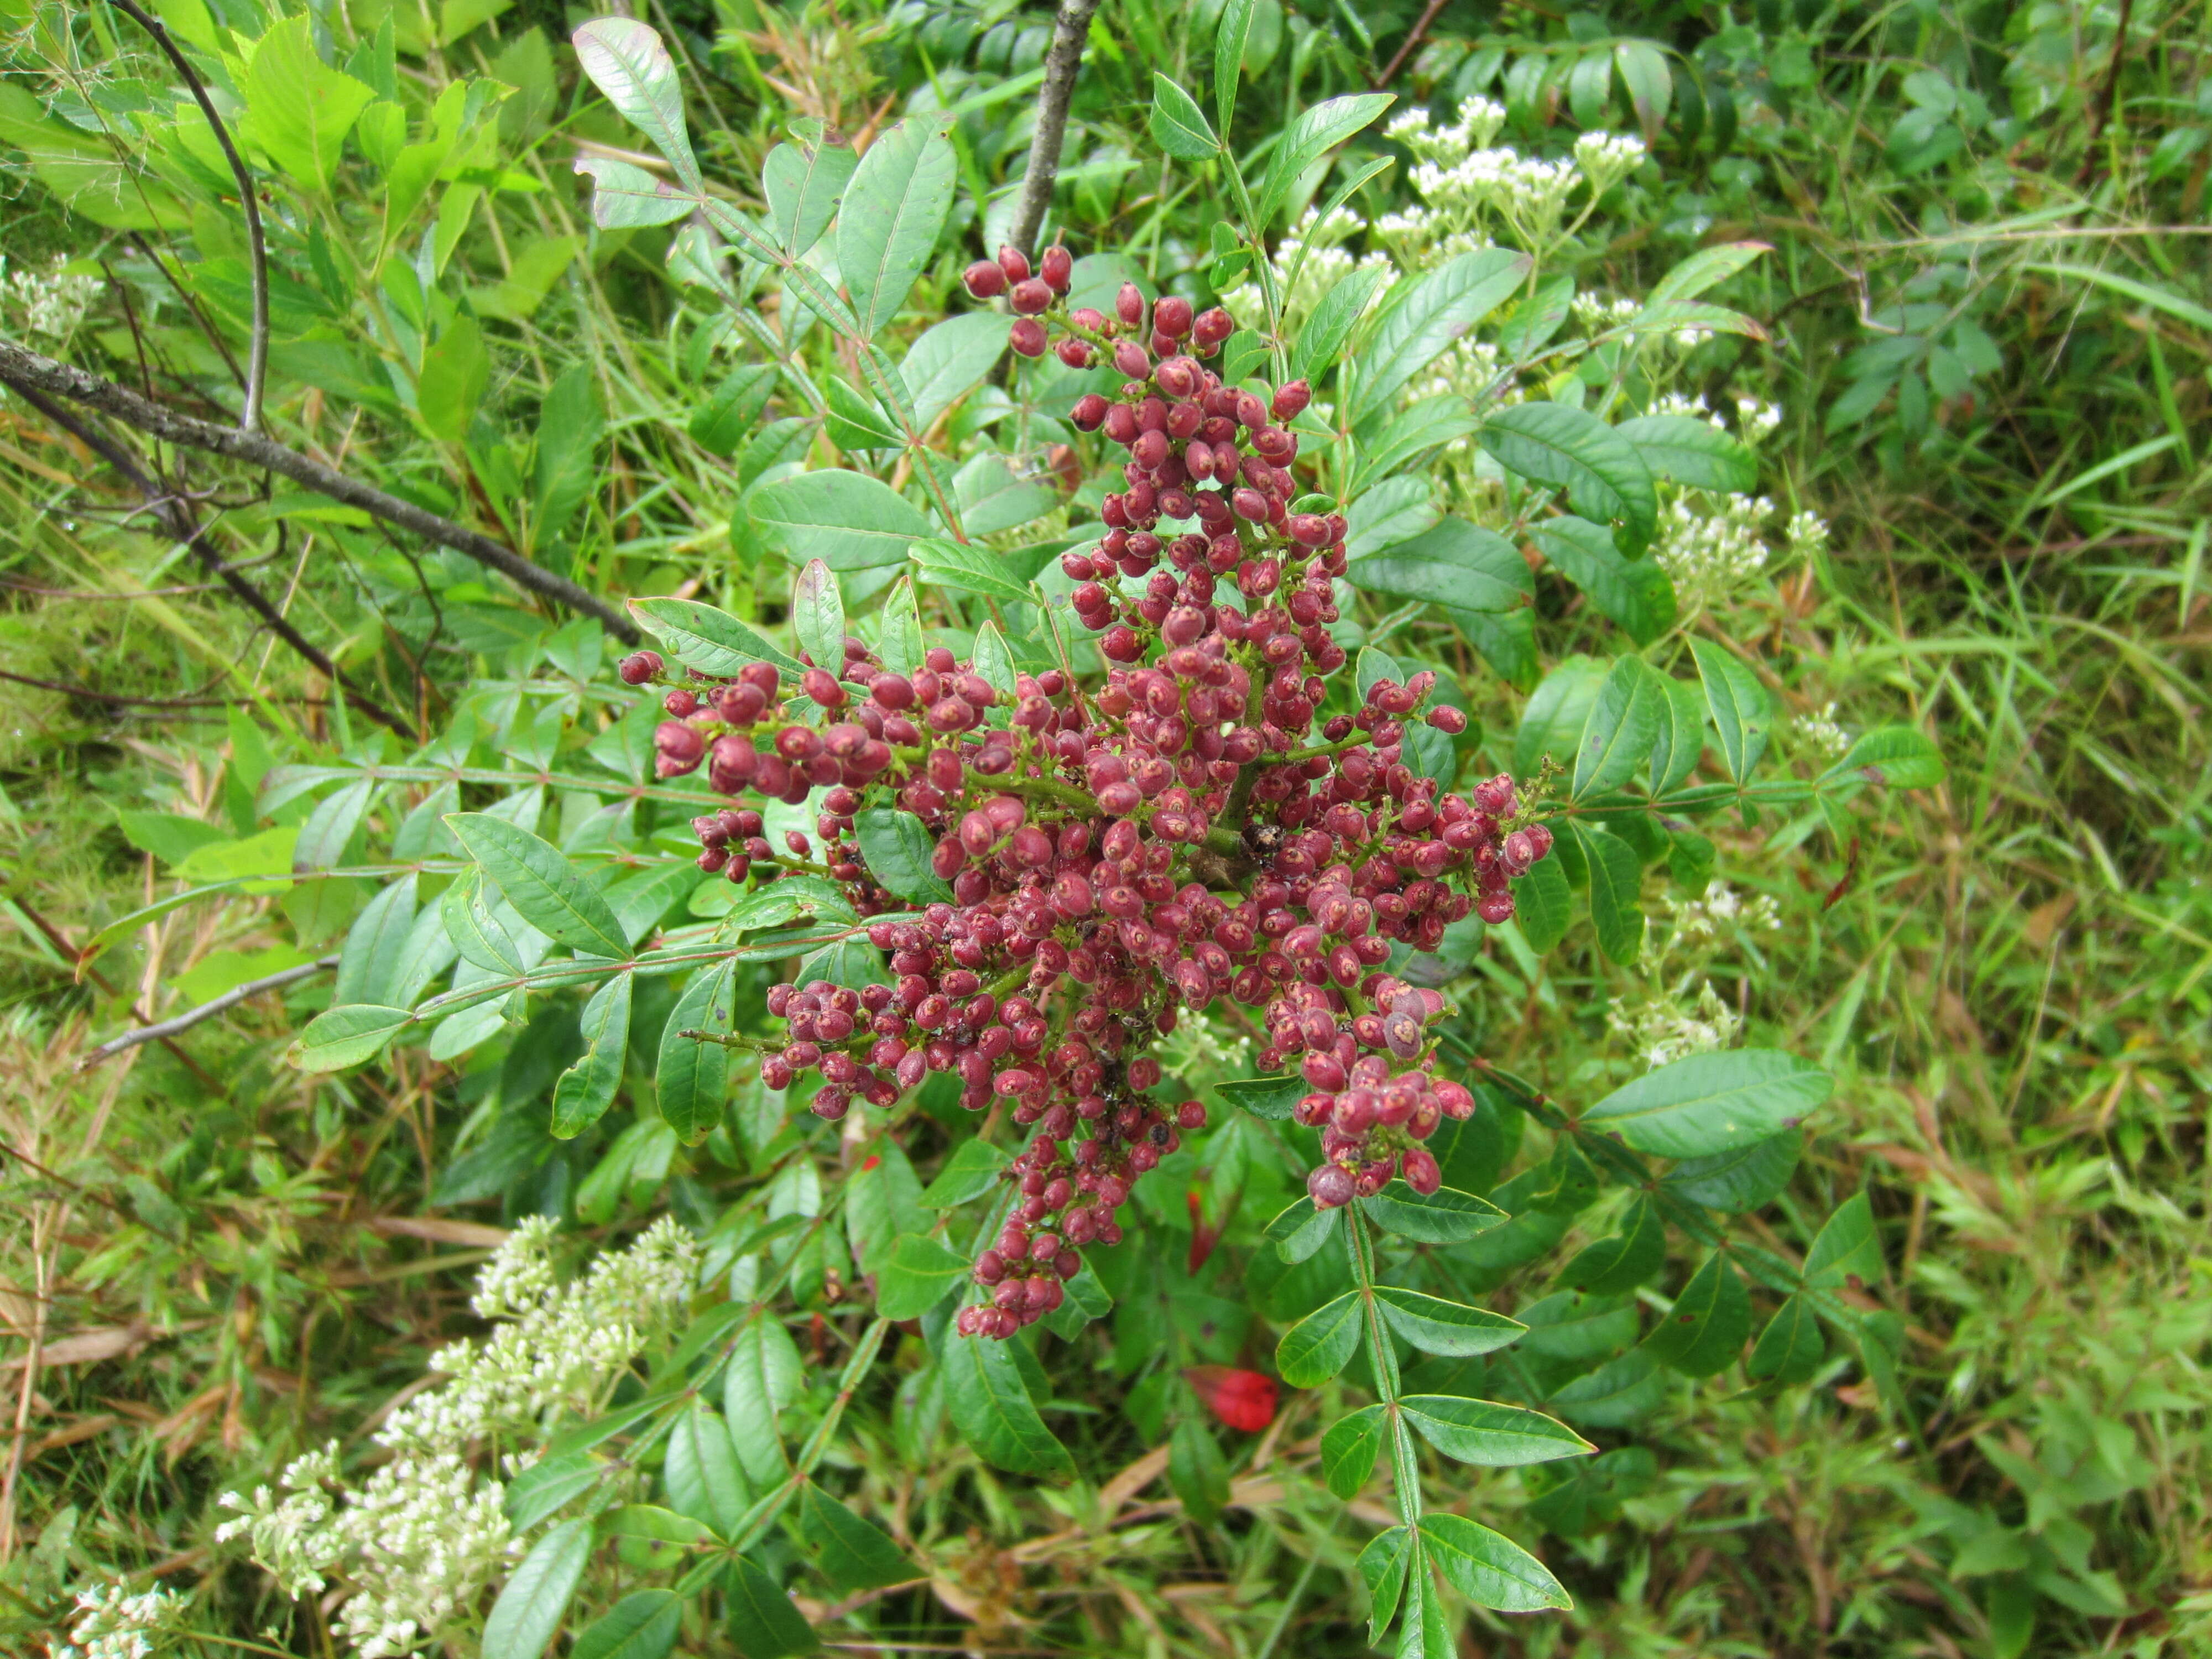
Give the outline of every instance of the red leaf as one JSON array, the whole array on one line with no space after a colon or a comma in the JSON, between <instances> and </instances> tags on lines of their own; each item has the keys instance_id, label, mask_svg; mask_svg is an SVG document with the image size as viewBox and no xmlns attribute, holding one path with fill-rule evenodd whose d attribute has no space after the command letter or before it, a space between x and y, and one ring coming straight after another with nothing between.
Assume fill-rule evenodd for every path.
<instances>
[{"instance_id":1,"label":"red leaf","mask_svg":"<svg viewBox=\"0 0 2212 1659\"><path fill-rule=\"evenodd\" d=\"M1210 1365L1188 1368L1184 1374L1206 1405L1228 1426L1248 1433L1265 1431L1273 1420L1278 1401L1278 1387L1273 1379L1255 1371Z\"/></svg>"}]
</instances>

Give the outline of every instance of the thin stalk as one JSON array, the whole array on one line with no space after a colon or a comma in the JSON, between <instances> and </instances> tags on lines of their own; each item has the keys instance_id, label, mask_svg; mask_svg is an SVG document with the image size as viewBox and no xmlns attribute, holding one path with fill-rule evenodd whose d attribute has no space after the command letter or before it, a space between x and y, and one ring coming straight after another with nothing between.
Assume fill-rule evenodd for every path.
<instances>
[{"instance_id":1,"label":"thin stalk","mask_svg":"<svg viewBox=\"0 0 2212 1659\"><path fill-rule=\"evenodd\" d=\"M1054 21L1054 35L1046 57L1044 81L1040 93L1027 165L1010 235L1011 244L1026 253L1032 253L1055 191L1068 112L1090 25L1100 0L1062 0Z\"/></svg>"}]
</instances>

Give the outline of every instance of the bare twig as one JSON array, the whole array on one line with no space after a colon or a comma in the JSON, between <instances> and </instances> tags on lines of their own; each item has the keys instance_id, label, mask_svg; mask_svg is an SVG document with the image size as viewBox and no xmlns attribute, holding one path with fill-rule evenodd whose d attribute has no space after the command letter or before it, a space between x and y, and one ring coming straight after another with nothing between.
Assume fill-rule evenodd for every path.
<instances>
[{"instance_id":1,"label":"bare twig","mask_svg":"<svg viewBox=\"0 0 2212 1659\"><path fill-rule=\"evenodd\" d=\"M1402 65L1424 40L1429 28L1445 4L1447 0L1430 0L1422 14L1386 66L1376 75L1370 82L1371 88L1380 89L1394 80Z\"/></svg>"},{"instance_id":2,"label":"bare twig","mask_svg":"<svg viewBox=\"0 0 2212 1659\"><path fill-rule=\"evenodd\" d=\"M164 708L227 707L237 702L239 699L201 696L167 697L131 696L107 692L88 687L19 674L10 671L0 670L0 679L77 698L118 706L142 706Z\"/></svg>"},{"instance_id":3,"label":"bare twig","mask_svg":"<svg viewBox=\"0 0 2212 1659\"><path fill-rule=\"evenodd\" d=\"M312 665L367 715L412 741L417 735L404 720L352 684L327 655L306 638L260 591L229 566L209 540L185 500L161 488L120 446L82 422L34 388L18 383L0 366L0 376L39 411L102 458L155 506L166 532L189 548L200 562L299 655ZM18 349L0 341L0 358ZM137 395L114 386L115 391L139 404ZM208 428L233 437L246 437L225 428Z\"/></svg>"},{"instance_id":4,"label":"bare twig","mask_svg":"<svg viewBox=\"0 0 2212 1659\"><path fill-rule=\"evenodd\" d=\"M1051 204L1056 185L1068 111L1090 25L1100 0L1062 0L1055 21L1053 39L1047 54L1027 166L1010 235L1011 243L1025 252L1031 252Z\"/></svg>"},{"instance_id":5,"label":"bare twig","mask_svg":"<svg viewBox=\"0 0 2212 1659\"><path fill-rule=\"evenodd\" d=\"M178 413L99 376L40 356L9 341L0 340L0 380L27 394L35 392L70 398L164 441L233 459L289 479L466 556L504 574L521 587L599 622L608 632L631 644L643 637L634 623L592 593L482 534L355 479L260 434L247 433Z\"/></svg>"},{"instance_id":6,"label":"bare twig","mask_svg":"<svg viewBox=\"0 0 2212 1659\"><path fill-rule=\"evenodd\" d=\"M270 331L269 295L265 242L253 180L203 83L163 25L132 0L112 1L150 34L174 65L199 106L227 159L237 183L246 221L251 259L252 319L240 430L249 434L259 431Z\"/></svg>"},{"instance_id":7,"label":"bare twig","mask_svg":"<svg viewBox=\"0 0 2212 1659\"><path fill-rule=\"evenodd\" d=\"M78 1071L88 1070L115 1054L143 1043L171 1037L252 997L336 968L341 959L336 954L246 982L170 1019L129 1031L88 1052L78 1063Z\"/></svg>"}]
</instances>

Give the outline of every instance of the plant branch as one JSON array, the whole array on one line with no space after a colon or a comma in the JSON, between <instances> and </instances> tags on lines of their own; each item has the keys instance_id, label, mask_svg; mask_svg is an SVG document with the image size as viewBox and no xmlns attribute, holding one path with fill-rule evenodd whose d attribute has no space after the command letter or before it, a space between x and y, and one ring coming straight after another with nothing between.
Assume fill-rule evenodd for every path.
<instances>
[{"instance_id":1,"label":"plant branch","mask_svg":"<svg viewBox=\"0 0 2212 1659\"><path fill-rule=\"evenodd\" d=\"M247 434L259 432L270 331L269 295L265 242L253 180L202 82L161 21L143 10L134 0L112 0L151 36L173 64L200 107L228 161L238 186L246 222L250 252L252 315L248 360L239 429Z\"/></svg>"},{"instance_id":2,"label":"plant branch","mask_svg":"<svg viewBox=\"0 0 2212 1659\"><path fill-rule=\"evenodd\" d=\"M94 1048L78 1062L78 1070L88 1070L109 1058L139 1044L174 1036L262 993L280 988L337 967L340 957L335 954L246 982L170 1019L131 1030Z\"/></svg>"},{"instance_id":3,"label":"plant branch","mask_svg":"<svg viewBox=\"0 0 2212 1659\"><path fill-rule=\"evenodd\" d=\"M1010 235L1011 243L1025 252L1034 252L1033 246L1044 223L1056 185L1068 112L1090 25L1100 0L1062 0L1055 19L1054 34L1045 61L1045 77L1040 94L1027 166Z\"/></svg>"},{"instance_id":4,"label":"plant branch","mask_svg":"<svg viewBox=\"0 0 2212 1659\"><path fill-rule=\"evenodd\" d=\"M0 376L39 411L106 461L142 494L167 531L289 647L368 716L412 742L417 736L407 721L352 684L331 659L304 635L258 589L229 566L210 541L184 498L161 488L121 447L82 422L33 386L23 384L9 373L5 360L9 355L34 356L0 340ZM110 388L137 403L145 401L118 386ZM209 428L228 436L246 438L226 428Z\"/></svg>"},{"instance_id":5,"label":"plant branch","mask_svg":"<svg viewBox=\"0 0 2212 1659\"><path fill-rule=\"evenodd\" d=\"M532 592L596 620L611 634L629 644L639 643L643 635L629 619L587 591L483 535L374 488L262 434L236 430L179 413L100 377L0 339L0 380L28 397L37 392L69 398L167 442L226 457L276 474L483 563Z\"/></svg>"},{"instance_id":6,"label":"plant branch","mask_svg":"<svg viewBox=\"0 0 2212 1659\"><path fill-rule=\"evenodd\" d=\"M1422 14L1386 66L1376 74L1370 82L1370 88L1380 90L1393 81L1407 58L1421 44L1429 28L1445 5L1447 0L1430 0Z\"/></svg>"}]
</instances>

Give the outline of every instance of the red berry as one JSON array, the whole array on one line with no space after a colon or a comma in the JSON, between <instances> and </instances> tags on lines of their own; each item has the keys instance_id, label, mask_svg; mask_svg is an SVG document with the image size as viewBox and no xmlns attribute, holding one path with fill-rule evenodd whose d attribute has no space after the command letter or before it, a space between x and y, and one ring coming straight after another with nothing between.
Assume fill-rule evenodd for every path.
<instances>
[{"instance_id":1,"label":"red berry","mask_svg":"<svg viewBox=\"0 0 2212 1659\"><path fill-rule=\"evenodd\" d=\"M1030 278L1031 272L1029 260L1020 250L1010 245L1002 245L997 254L997 264L1009 284L1018 284Z\"/></svg>"},{"instance_id":2,"label":"red berry","mask_svg":"<svg viewBox=\"0 0 2212 1659\"><path fill-rule=\"evenodd\" d=\"M1010 344L1018 354L1031 358L1041 357L1047 349L1048 338L1044 325L1031 317L1021 317L1015 320L1010 331Z\"/></svg>"},{"instance_id":3,"label":"red berry","mask_svg":"<svg viewBox=\"0 0 2212 1659\"><path fill-rule=\"evenodd\" d=\"M988 300L1005 293L1008 286L1006 276L996 263L984 260L975 262L966 268L963 275L963 283L970 295L978 300Z\"/></svg>"},{"instance_id":4,"label":"red berry","mask_svg":"<svg viewBox=\"0 0 2212 1659\"><path fill-rule=\"evenodd\" d=\"M1066 247L1055 245L1046 248L1042 254L1039 265L1039 275L1056 293L1063 295L1068 291L1072 279L1073 257Z\"/></svg>"}]
</instances>

